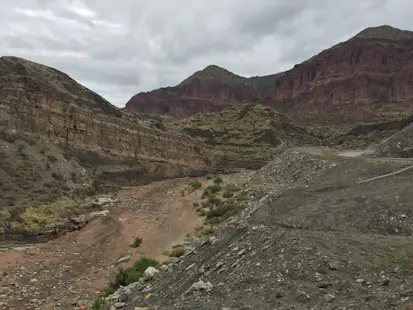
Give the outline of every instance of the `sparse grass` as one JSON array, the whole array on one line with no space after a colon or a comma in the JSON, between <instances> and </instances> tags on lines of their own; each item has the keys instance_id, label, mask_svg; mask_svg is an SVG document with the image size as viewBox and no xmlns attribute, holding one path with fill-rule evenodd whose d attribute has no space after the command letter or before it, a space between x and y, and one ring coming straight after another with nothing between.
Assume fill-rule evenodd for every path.
<instances>
[{"instance_id":1,"label":"sparse grass","mask_svg":"<svg viewBox=\"0 0 413 310\"><path fill-rule=\"evenodd\" d=\"M214 179L214 184L215 184L219 185L223 183L223 181L221 177L219 176Z\"/></svg>"},{"instance_id":2,"label":"sparse grass","mask_svg":"<svg viewBox=\"0 0 413 310\"><path fill-rule=\"evenodd\" d=\"M193 181L189 183L189 185L192 189L197 190L195 189L200 189L202 186L202 184L198 181Z\"/></svg>"},{"instance_id":3,"label":"sparse grass","mask_svg":"<svg viewBox=\"0 0 413 310\"><path fill-rule=\"evenodd\" d=\"M136 237L132 245L131 246L131 247L136 248L138 248L141 244L143 240L141 239L142 238Z\"/></svg>"},{"instance_id":4,"label":"sparse grass","mask_svg":"<svg viewBox=\"0 0 413 310\"><path fill-rule=\"evenodd\" d=\"M233 197L234 193L230 191L226 190L225 192L224 190L223 197L224 198L229 198Z\"/></svg>"},{"instance_id":5,"label":"sparse grass","mask_svg":"<svg viewBox=\"0 0 413 310\"><path fill-rule=\"evenodd\" d=\"M407 254L404 250L396 250L394 254L394 263L399 267L402 269L407 269L409 266L409 258Z\"/></svg>"},{"instance_id":6,"label":"sparse grass","mask_svg":"<svg viewBox=\"0 0 413 310\"><path fill-rule=\"evenodd\" d=\"M210 196L208 199L208 204L213 206L217 206L222 205L223 201L219 198L214 196Z\"/></svg>"},{"instance_id":7,"label":"sparse grass","mask_svg":"<svg viewBox=\"0 0 413 310\"><path fill-rule=\"evenodd\" d=\"M215 194L221 191L223 189L218 185L213 185L209 186L205 189L203 193L202 198L203 199L207 197L211 194Z\"/></svg>"},{"instance_id":8,"label":"sparse grass","mask_svg":"<svg viewBox=\"0 0 413 310\"><path fill-rule=\"evenodd\" d=\"M210 225L206 225L205 227L204 225L201 231L202 234L205 235L209 235L213 233L214 233L215 229L211 226Z\"/></svg>"},{"instance_id":9,"label":"sparse grass","mask_svg":"<svg viewBox=\"0 0 413 310\"><path fill-rule=\"evenodd\" d=\"M173 249L167 250L164 253L164 254L171 257L180 257L184 255L185 253L185 247L181 245L179 245L172 248Z\"/></svg>"},{"instance_id":10,"label":"sparse grass","mask_svg":"<svg viewBox=\"0 0 413 310\"><path fill-rule=\"evenodd\" d=\"M106 301L104 296L100 295L98 295L97 297L96 295L94 302L92 306L92 310L100 310L105 304L106 306Z\"/></svg>"}]
</instances>

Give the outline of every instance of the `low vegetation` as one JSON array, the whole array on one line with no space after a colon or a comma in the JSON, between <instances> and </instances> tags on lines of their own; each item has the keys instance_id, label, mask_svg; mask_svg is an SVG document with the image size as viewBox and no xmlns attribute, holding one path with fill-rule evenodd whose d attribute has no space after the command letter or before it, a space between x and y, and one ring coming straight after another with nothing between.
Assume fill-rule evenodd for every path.
<instances>
[{"instance_id":1,"label":"low vegetation","mask_svg":"<svg viewBox=\"0 0 413 310\"><path fill-rule=\"evenodd\" d=\"M116 276L114 281L111 282L107 288L104 293L107 296L111 294L117 290L121 286L126 286L132 283L137 282L143 275L146 269L150 267L157 267L161 264L159 262L153 259L143 257L136 261L132 267L126 268L120 268Z\"/></svg>"},{"instance_id":2,"label":"low vegetation","mask_svg":"<svg viewBox=\"0 0 413 310\"><path fill-rule=\"evenodd\" d=\"M189 183L189 185L192 189L197 190L195 189L200 189L202 186L202 184L198 181L193 181Z\"/></svg>"},{"instance_id":3,"label":"low vegetation","mask_svg":"<svg viewBox=\"0 0 413 310\"><path fill-rule=\"evenodd\" d=\"M234 193L230 191L226 190L225 190L223 194L223 198L230 198L234 196Z\"/></svg>"},{"instance_id":4,"label":"low vegetation","mask_svg":"<svg viewBox=\"0 0 413 310\"><path fill-rule=\"evenodd\" d=\"M222 178L218 176L214 179L214 183L218 185L222 184L223 182Z\"/></svg>"},{"instance_id":5,"label":"low vegetation","mask_svg":"<svg viewBox=\"0 0 413 310\"><path fill-rule=\"evenodd\" d=\"M209 185L204 191L202 197L203 199L207 197L211 194L215 194L221 191L222 190L221 186L217 185Z\"/></svg>"},{"instance_id":6,"label":"low vegetation","mask_svg":"<svg viewBox=\"0 0 413 310\"><path fill-rule=\"evenodd\" d=\"M225 203L215 207L206 213L206 217L209 223L219 223L223 221L233 215L237 214L237 213L245 208L243 205L231 204L229 204Z\"/></svg>"},{"instance_id":7,"label":"low vegetation","mask_svg":"<svg viewBox=\"0 0 413 310\"><path fill-rule=\"evenodd\" d=\"M67 197L63 197L53 203L49 204L42 205L38 207L30 207L25 209L16 222L12 222L12 229L19 232L39 232L45 228L49 225L57 223L67 219L71 216L77 212L78 206L77 202Z\"/></svg>"},{"instance_id":8,"label":"low vegetation","mask_svg":"<svg viewBox=\"0 0 413 310\"><path fill-rule=\"evenodd\" d=\"M164 254L171 257L180 257L184 255L185 253L185 247L181 245L177 245L179 246L174 246L172 249L168 250L165 251Z\"/></svg>"},{"instance_id":9,"label":"low vegetation","mask_svg":"<svg viewBox=\"0 0 413 310\"><path fill-rule=\"evenodd\" d=\"M136 248L138 248L141 244L143 240L141 238L137 237L136 237L133 243L132 245L131 243L131 247Z\"/></svg>"},{"instance_id":10,"label":"low vegetation","mask_svg":"<svg viewBox=\"0 0 413 310\"><path fill-rule=\"evenodd\" d=\"M394 262L399 268L404 269L408 269L410 265L409 257L408 257L407 253L403 250L396 250L394 254Z\"/></svg>"},{"instance_id":11,"label":"low vegetation","mask_svg":"<svg viewBox=\"0 0 413 310\"><path fill-rule=\"evenodd\" d=\"M103 306L105 306L107 304L104 296L100 294L96 296L94 302L92 306L92 310L101 310Z\"/></svg>"}]
</instances>

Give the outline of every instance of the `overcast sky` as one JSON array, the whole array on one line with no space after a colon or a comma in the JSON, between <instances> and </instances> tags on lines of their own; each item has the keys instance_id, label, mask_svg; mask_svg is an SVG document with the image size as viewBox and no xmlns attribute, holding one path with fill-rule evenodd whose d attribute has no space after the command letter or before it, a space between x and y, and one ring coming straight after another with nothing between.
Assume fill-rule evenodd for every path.
<instances>
[{"instance_id":1,"label":"overcast sky","mask_svg":"<svg viewBox=\"0 0 413 310\"><path fill-rule=\"evenodd\" d=\"M132 95L164 86L174 86L194 72L211 64L216 64L240 75L247 76L271 74L286 70L337 43L348 39L366 27L386 24L413 31L413 0L259 0L115 0L0 0L0 54L18 56L56 68L66 73L79 82L99 93L115 105L122 107Z\"/></svg>"}]
</instances>

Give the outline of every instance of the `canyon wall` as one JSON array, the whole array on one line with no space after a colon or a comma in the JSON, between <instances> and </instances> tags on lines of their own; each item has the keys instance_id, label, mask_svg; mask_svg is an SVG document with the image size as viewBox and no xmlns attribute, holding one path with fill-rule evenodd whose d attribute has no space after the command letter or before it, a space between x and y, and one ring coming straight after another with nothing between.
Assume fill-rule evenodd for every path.
<instances>
[{"instance_id":1,"label":"canyon wall","mask_svg":"<svg viewBox=\"0 0 413 310\"><path fill-rule=\"evenodd\" d=\"M56 70L14 57L3 57L0 62L0 131L14 131L20 133L36 133L80 156L91 164L112 165L138 165L149 174L155 177L160 176L179 176L194 173L201 173L208 169L206 162L207 152L200 143L188 137L175 135L162 130L130 114L121 112L103 99Z\"/></svg>"}]
</instances>

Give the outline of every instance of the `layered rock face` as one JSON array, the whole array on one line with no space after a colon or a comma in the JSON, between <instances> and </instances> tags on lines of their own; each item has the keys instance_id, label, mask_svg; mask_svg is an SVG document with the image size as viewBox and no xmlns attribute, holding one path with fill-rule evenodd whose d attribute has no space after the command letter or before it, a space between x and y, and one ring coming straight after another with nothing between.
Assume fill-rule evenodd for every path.
<instances>
[{"instance_id":1,"label":"layered rock face","mask_svg":"<svg viewBox=\"0 0 413 310\"><path fill-rule=\"evenodd\" d=\"M215 66L208 67L198 72L177 86L138 94L127 103L126 110L185 117L202 112L210 112L222 110L230 105L253 102L266 104L298 121L308 123L352 124L371 121L380 116L397 113L407 113L413 111L413 32L404 31L388 26L380 26L366 29L351 39L326 50L288 71L273 75L262 77L243 78Z\"/></svg>"},{"instance_id":2,"label":"layered rock face","mask_svg":"<svg viewBox=\"0 0 413 310\"><path fill-rule=\"evenodd\" d=\"M191 116L199 113L219 111L234 104L239 104L257 101L260 97L259 93L255 86L246 79L216 66L209 66L203 70L199 71L178 85L174 87L163 88L145 93L140 93L132 97L126 104L126 111L156 114L165 114L180 118Z\"/></svg>"},{"instance_id":3,"label":"layered rock face","mask_svg":"<svg viewBox=\"0 0 413 310\"><path fill-rule=\"evenodd\" d=\"M206 155L199 143L187 137L180 137L161 130L155 124L151 127L150 122L121 111L96 94L77 83L65 74L54 69L15 57L1 57L0 62L0 132L12 131L20 133L37 133L44 136L49 140L75 153L93 165L104 164L124 164L130 167L135 165L141 168L140 172L148 176L178 176L201 171L206 168L205 159Z\"/></svg>"},{"instance_id":4,"label":"layered rock face","mask_svg":"<svg viewBox=\"0 0 413 310\"><path fill-rule=\"evenodd\" d=\"M292 115L295 119L312 122L319 122L326 119L331 123L351 123L363 121L370 121L379 115L413 111L413 33L405 32L389 27L368 28L348 41L337 45L330 49L324 51L305 62L282 74L276 76L273 89L269 91L265 101L278 110Z\"/></svg>"}]
</instances>

